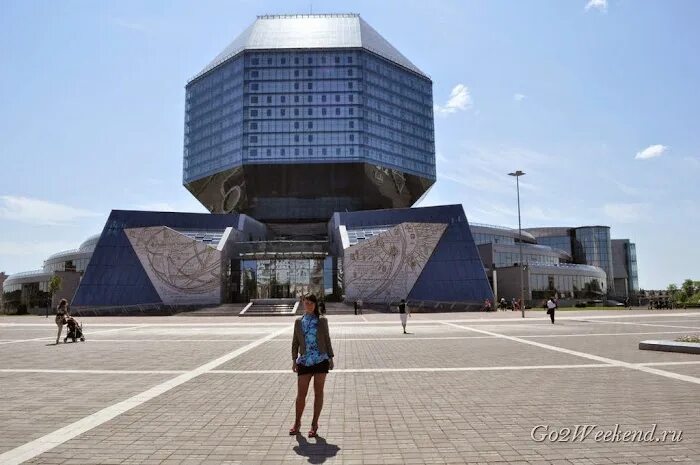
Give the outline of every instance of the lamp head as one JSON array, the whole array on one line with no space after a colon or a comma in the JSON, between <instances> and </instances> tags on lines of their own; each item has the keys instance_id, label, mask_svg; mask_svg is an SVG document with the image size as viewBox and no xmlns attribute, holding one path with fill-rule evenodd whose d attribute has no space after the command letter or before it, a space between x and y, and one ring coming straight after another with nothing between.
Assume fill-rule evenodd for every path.
<instances>
[{"instance_id":1,"label":"lamp head","mask_svg":"<svg viewBox=\"0 0 700 465\"><path fill-rule=\"evenodd\" d=\"M526 174L523 171L519 170L516 171L516 172L508 173L508 175L518 177Z\"/></svg>"}]
</instances>

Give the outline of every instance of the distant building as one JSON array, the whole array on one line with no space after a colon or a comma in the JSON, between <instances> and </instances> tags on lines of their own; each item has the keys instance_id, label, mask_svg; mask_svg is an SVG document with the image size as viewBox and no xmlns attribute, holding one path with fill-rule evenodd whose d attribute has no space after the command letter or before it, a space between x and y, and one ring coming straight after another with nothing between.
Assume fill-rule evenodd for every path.
<instances>
[{"instance_id":1,"label":"distant building","mask_svg":"<svg viewBox=\"0 0 700 465\"><path fill-rule=\"evenodd\" d=\"M544 299L555 295L563 299L597 300L605 298L620 299L636 296L639 290L635 245L628 240L611 240L609 226L555 227L525 228L520 237L517 230L492 225L470 224L471 231L480 253L486 271L497 298L520 298L520 249L522 245L523 266L523 281L526 300Z\"/></svg>"}]
</instances>

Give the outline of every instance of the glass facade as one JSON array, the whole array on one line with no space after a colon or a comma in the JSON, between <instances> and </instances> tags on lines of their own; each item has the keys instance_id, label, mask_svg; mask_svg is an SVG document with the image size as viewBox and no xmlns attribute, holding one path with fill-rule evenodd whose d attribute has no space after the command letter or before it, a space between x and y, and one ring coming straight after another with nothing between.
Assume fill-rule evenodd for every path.
<instances>
[{"instance_id":1,"label":"glass facade","mask_svg":"<svg viewBox=\"0 0 700 465\"><path fill-rule=\"evenodd\" d=\"M545 299L557 293L560 298L600 298L607 293L606 280L598 273L586 275L584 274L571 274L558 270L555 272L550 273L538 271L530 273L530 287L532 299Z\"/></svg>"},{"instance_id":2,"label":"glass facade","mask_svg":"<svg viewBox=\"0 0 700 465\"><path fill-rule=\"evenodd\" d=\"M556 236L538 237L537 240L538 244L544 245L564 251L570 255L572 254L571 238L568 234L564 236Z\"/></svg>"},{"instance_id":3,"label":"glass facade","mask_svg":"<svg viewBox=\"0 0 700 465\"><path fill-rule=\"evenodd\" d=\"M240 289L240 296L236 300L247 301L251 299L290 298L295 298L302 294L313 293L318 296L325 295L324 276L324 259L260 259L258 260L235 260L233 266L239 265Z\"/></svg>"},{"instance_id":4,"label":"glass facade","mask_svg":"<svg viewBox=\"0 0 700 465\"><path fill-rule=\"evenodd\" d=\"M219 213L242 212L264 221L328 219L333 212L412 206L435 181L434 135L432 105L432 82L426 77L361 48L338 49L242 51L187 84L183 173L184 184L210 211ZM292 166L303 168L297 172L290 171Z\"/></svg>"},{"instance_id":5,"label":"glass facade","mask_svg":"<svg viewBox=\"0 0 700 465\"><path fill-rule=\"evenodd\" d=\"M515 244L515 238L510 236L495 234L478 232L472 231L472 235L474 239L476 245L487 244L491 243L496 244Z\"/></svg>"},{"instance_id":6,"label":"glass facade","mask_svg":"<svg viewBox=\"0 0 700 465\"><path fill-rule=\"evenodd\" d=\"M610 228L606 226L592 226L588 227L574 228L574 258L575 262L599 267L605 271L607 276L607 289L611 292L615 292L614 285L614 276L612 264L612 248L610 236Z\"/></svg>"},{"instance_id":7,"label":"glass facade","mask_svg":"<svg viewBox=\"0 0 700 465\"><path fill-rule=\"evenodd\" d=\"M627 258L628 278L629 292L632 296L638 294L639 290L638 269L637 265L636 246L634 243L627 243Z\"/></svg>"},{"instance_id":8,"label":"glass facade","mask_svg":"<svg viewBox=\"0 0 700 465\"><path fill-rule=\"evenodd\" d=\"M537 263L544 264L557 264L561 262L559 254L555 252L548 252L545 250L539 250L523 246L523 263L528 264L533 264ZM496 268L513 266L520 262L520 255L517 245L506 250L494 248L494 264Z\"/></svg>"}]
</instances>

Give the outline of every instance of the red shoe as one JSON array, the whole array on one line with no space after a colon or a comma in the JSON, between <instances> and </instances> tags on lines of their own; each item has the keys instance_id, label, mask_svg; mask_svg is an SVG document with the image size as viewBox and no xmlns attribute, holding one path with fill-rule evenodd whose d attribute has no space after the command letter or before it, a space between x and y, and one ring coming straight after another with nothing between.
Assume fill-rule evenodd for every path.
<instances>
[{"instance_id":1,"label":"red shoe","mask_svg":"<svg viewBox=\"0 0 700 465\"><path fill-rule=\"evenodd\" d=\"M289 435L295 435L300 433L300 424L295 424L289 431Z\"/></svg>"},{"instance_id":2,"label":"red shoe","mask_svg":"<svg viewBox=\"0 0 700 465\"><path fill-rule=\"evenodd\" d=\"M318 425L312 425L312 429L308 431L308 437L311 438L317 437L317 435Z\"/></svg>"}]
</instances>

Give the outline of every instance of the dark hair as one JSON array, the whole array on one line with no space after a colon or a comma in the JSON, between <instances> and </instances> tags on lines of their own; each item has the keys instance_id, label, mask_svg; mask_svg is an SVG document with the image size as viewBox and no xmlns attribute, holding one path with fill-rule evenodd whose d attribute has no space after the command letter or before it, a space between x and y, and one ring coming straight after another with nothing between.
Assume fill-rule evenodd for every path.
<instances>
[{"instance_id":1,"label":"dark hair","mask_svg":"<svg viewBox=\"0 0 700 465\"><path fill-rule=\"evenodd\" d=\"M67 306L68 303L66 299L64 298L59 301L58 308L62 308Z\"/></svg>"},{"instance_id":2,"label":"dark hair","mask_svg":"<svg viewBox=\"0 0 700 465\"><path fill-rule=\"evenodd\" d=\"M320 315L318 301L315 295L313 294L309 294L304 296L304 299L310 301L314 303L314 313L318 318Z\"/></svg>"}]
</instances>

